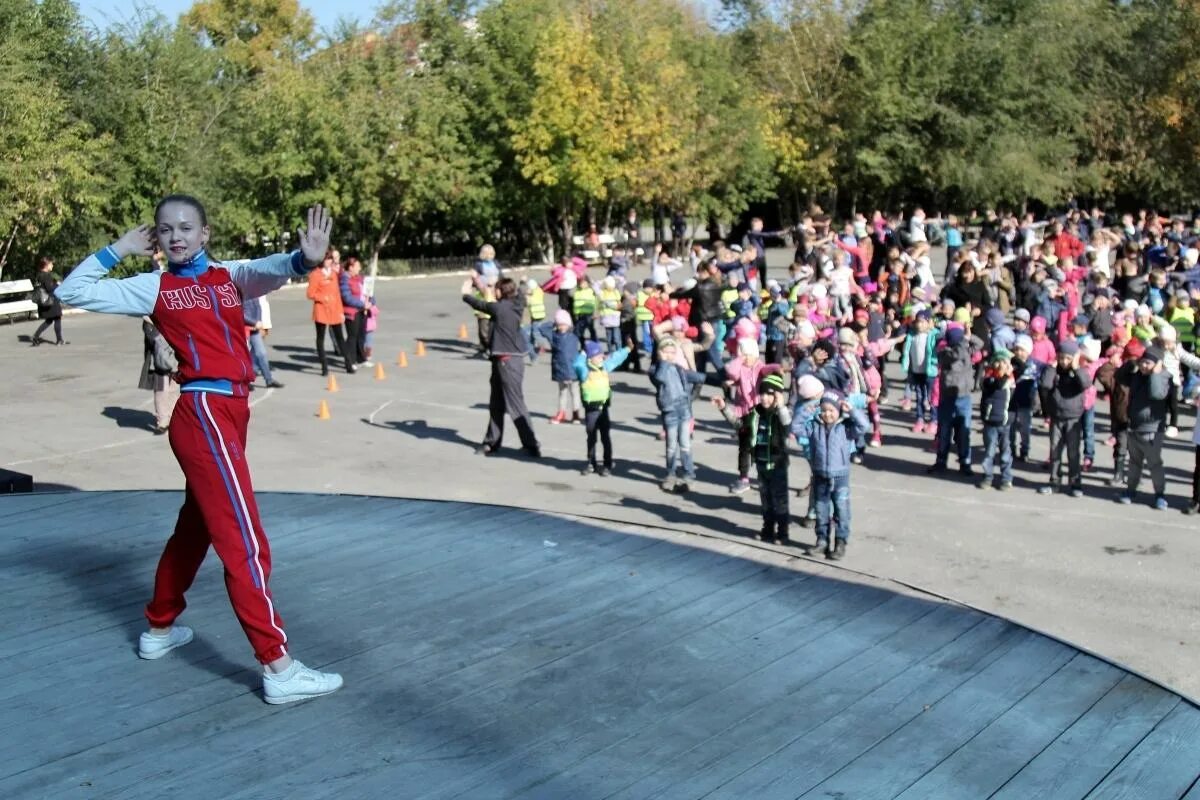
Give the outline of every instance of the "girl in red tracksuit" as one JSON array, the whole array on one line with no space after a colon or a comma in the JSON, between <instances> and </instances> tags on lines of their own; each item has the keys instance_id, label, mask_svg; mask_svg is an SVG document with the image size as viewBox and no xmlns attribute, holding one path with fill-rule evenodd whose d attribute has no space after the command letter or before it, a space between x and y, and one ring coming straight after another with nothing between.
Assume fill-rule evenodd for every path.
<instances>
[{"instance_id":1,"label":"girl in red tracksuit","mask_svg":"<svg viewBox=\"0 0 1200 800\"><path fill-rule=\"evenodd\" d=\"M155 660L194 638L190 628L173 624L186 605L184 597L211 545L224 565L226 585L233 608L263 668L264 700L274 705L332 693L342 686L342 676L309 669L288 654L288 640L268 586L271 562L269 545L259 517L245 455L249 410L247 397L254 370L243 332L242 299L262 296L321 262L328 247L331 220L320 205L309 209L307 229L300 231L301 250L253 261L219 264L209 260L206 249L210 233L204 208L194 197L173 195L161 200L155 211L155 229L142 225L80 263L55 292L63 302L92 311L149 317L176 354L181 395L169 427L169 441L186 479L185 499L174 531L161 557L146 615L150 628L139 640L139 656ZM151 256L156 241L168 258L168 269L117 280L104 275L127 255Z\"/></svg>"}]
</instances>

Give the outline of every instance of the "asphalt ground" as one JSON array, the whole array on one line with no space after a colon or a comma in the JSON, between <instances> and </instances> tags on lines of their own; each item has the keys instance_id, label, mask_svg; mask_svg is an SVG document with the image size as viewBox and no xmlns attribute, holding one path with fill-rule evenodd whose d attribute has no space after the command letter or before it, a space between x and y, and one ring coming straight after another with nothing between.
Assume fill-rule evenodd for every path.
<instances>
[{"instance_id":1,"label":"asphalt ground","mask_svg":"<svg viewBox=\"0 0 1200 800\"><path fill-rule=\"evenodd\" d=\"M649 382L643 375L615 373L612 413L616 469L612 477L582 476L586 439L581 425L547 425L557 403L547 355L526 372L525 394L545 456L536 463L518 454L515 432L507 426L504 455L488 459L473 454L487 425L488 367L458 335L462 323L474 334L473 318L459 297L460 276L380 281L376 293L382 312L374 346L386 375L336 373L341 390L331 394L316 365L309 303L298 286L271 295L273 330L267 342L276 376L286 388L254 391L248 454L258 489L455 499L593 516L713 536L743 537L757 530L757 493L728 494L736 465L736 445L729 428L709 402L698 402L694 452L701 477L686 496L664 494L657 486L665 470L657 414ZM1104 482L1112 467L1104 414L1099 425L1096 470L1085 477L1085 497L1039 496L1033 490L1047 478L1035 465L1017 465L1014 491L984 493L956 474L940 479L924 474L932 459L929 436L910 433L911 419L894 404L900 397L898 368L891 364L893 405L884 406L884 441L852 475L852 537L845 567L908 584L1012 619L1129 666L1192 697L1200 697L1200 672L1194 669L1200 638L1200 599L1194 587L1200 568L1200 521L1180 515L1189 493L1193 453L1190 411L1180 425L1187 432L1167 446L1170 511L1156 512L1144 503L1122 508ZM63 320L69 346L32 348L27 344L35 322L0 326L2 428L0 466L33 474L39 489L179 489L183 479L164 438L152 435L152 395L136 388L143 352L138 320L82 313ZM794 457L790 482L798 489L807 482L807 466ZM1046 458L1049 438L1037 429L1032 454ZM764 546L782 559L803 557L801 549ZM331 419L316 418L319 402L327 401ZM808 542L811 533L794 524L792 536ZM794 497L792 514L803 513L807 499ZM417 338L424 340L427 356L415 356ZM772 252L772 263L786 263L786 252ZM409 366L396 366L403 350Z\"/></svg>"}]
</instances>

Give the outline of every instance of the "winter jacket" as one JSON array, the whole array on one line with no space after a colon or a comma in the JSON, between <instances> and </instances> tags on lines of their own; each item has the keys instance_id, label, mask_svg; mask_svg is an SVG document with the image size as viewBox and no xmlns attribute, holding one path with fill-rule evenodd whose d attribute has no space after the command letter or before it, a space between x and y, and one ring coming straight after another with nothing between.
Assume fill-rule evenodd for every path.
<instances>
[{"instance_id":1,"label":"winter jacket","mask_svg":"<svg viewBox=\"0 0 1200 800\"><path fill-rule=\"evenodd\" d=\"M982 383L982 395L980 403L980 418L985 426L1003 426L1008 424L1010 420L1009 413L1010 402L1013 396L1015 386L1013 380L1009 377L987 376Z\"/></svg>"},{"instance_id":2,"label":"winter jacket","mask_svg":"<svg viewBox=\"0 0 1200 800\"><path fill-rule=\"evenodd\" d=\"M847 418L840 419L832 425L825 424L815 415L807 424L803 438L807 440L806 455L809 460L813 476L826 478L845 476L850 473L851 463L850 459L855 450L854 444L855 436Z\"/></svg>"},{"instance_id":3,"label":"winter jacket","mask_svg":"<svg viewBox=\"0 0 1200 800\"><path fill-rule=\"evenodd\" d=\"M694 286L677 290L671 293L670 298L687 298L692 300L691 309L688 320L691 325L699 327L702 322L715 322L721 319L723 312L723 307L721 301L722 286L714 280L708 279L697 282Z\"/></svg>"},{"instance_id":4,"label":"winter jacket","mask_svg":"<svg viewBox=\"0 0 1200 800\"><path fill-rule=\"evenodd\" d=\"M1045 393L1048 406L1046 410L1055 422L1072 421L1082 418L1085 408L1085 391L1087 387L1086 371L1074 368L1061 369L1052 364L1042 374L1041 387Z\"/></svg>"},{"instance_id":5,"label":"winter jacket","mask_svg":"<svg viewBox=\"0 0 1200 800\"><path fill-rule=\"evenodd\" d=\"M1014 356L1011 362L1015 378L1015 382L1010 400L1010 406L1011 410L1024 409L1033 409L1037 402L1041 373L1044 365L1032 358L1024 362Z\"/></svg>"},{"instance_id":6,"label":"winter jacket","mask_svg":"<svg viewBox=\"0 0 1200 800\"><path fill-rule=\"evenodd\" d=\"M1164 427L1167 415L1167 399L1171 386L1169 373L1163 370L1146 375L1137 369L1119 373L1118 378L1129 389L1128 412L1130 431L1142 434L1153 434Z\"/></svg>"},{"instance_id":7,"label":"winter jacket","mask_svg":"<svg viewBox=\"0 0 1200 800\"><path fill-rule=\"evenodd\" d=\"M1113 432L1128 430L1129 425L1128 408L1129 389L1125 382L1120 378L1121 374L1136 369L1136 362L1127 362L1118 367L1110 363L1103 364L1097 372L1096 379L1108 393L1110 422Z\"/></svg>"},{"instance_id":8,"label":"winter jacket","mask_svg":"<svg viewBox=\"0 0 1200 800\"><path fill-rule=\"evenodd\" d=\"M1103 342L1111 338L1113 333L1113 311L1109 308L1100 309L1094 310L1089 325L1089 332L1093 338Z\"/></svg>"},{"instance_id":9,"label":"winter jacket","mask_svg":"<svg viewBox=\"0 0 1200 800\"><path fill-rule=\"evenodd\" d=\"M351 275L348 271L344 271L340 274L339 283L339 289L345 318L352 320L356 318L360 310L366 307L363 289L364 283L364 277L361 272L356 275Z\"/></svg>"},{"instance_id":10,"label":"winter jacket","mask_svg":"<svg viewBox=\"0 0 1200 800\"><path fill-rule=\"evenodd\" d=\"M492 357L522 356L528 351L528 342L521 330L526 301L524 293L519 292L512 298L491 302L485 301L468 294L462 296L463 301L477 311L488 313L492 320L489 347Z\"/></svg>"},{"instance_id":11,"label":"winter jacket","mask_svg":"<svg viewBox=\"0 0 1200 800\"><path fill-rule=\"evenodd\" d=\"M666 423L671 424L692 419L692 405L691 386L705 383L705 377L703 373L685 369L672 362L659 361L650 375L650 379L656 390L656 401Z\"/></svg>"},{"instance_id":12,"label":"winter jacket","mask_svg":"<svg viewBox=\"0 0 1200 800\"><path fill-rule=\"evenodd\" d=\"M971 360L972 336L956 345L946 347L938 353L938 364L941 382L941 400L952 402L960 397L969 397L974 386L974 370Z\"/></svg>"},{"instance_id":13,"label":"winter jacket","mask_svg":"<svg viewBox=\"0 0 1200 800\"><path fill-rule=\"evenodd\" d=\"M938 361L936 353L936 346L939 336L938 330L930 328L925 343L925 376L930 377L936 377L938 373ZM918 334L914 331L907 335L902 346L901 361L901 368L905 375L912 374L913 359L911 353L912 344Z\"/></svg>"},{"instance_id":14,"label":"winter jacket","mask_svg":"<svg viewBox=\"0 0 1200 800\"><path fill-rule=\"evenodd\" d=\"M743 356L738 356L725 364L726 380L733 382L733 401L735 415L740 417L749 412L758 399L757 387L762 375L782 371L780 366L767 363L760 358L753 364L747 364Z\"/></svg>"},{"instance_id":15,"label":"winter jacket","mask_svg":"<svg viewBox=\"0 0 1200 800\"><path fill-rule=\"evenodd\" d=\"M560 382L573 381L577 380L574 368L574 363L581 350L581 344L579 338L573 331L561 332L556 330L551 335L551 376L553 381Z\"/></svg>"},{"instance_id":16,"label":"winter jacket","mask_svg":"<svg viewBox=\"0 0 1200 800\"><path fill-rule=\"evenodd\" d=\"M765 411L756 405L748 414L741 418L736 417L731 407L727 405L722 408L723 417L737 430L739 445L739 456L747 452L754 462L765 471L787 466L788 461L787 448L786 444L791 420L791 411L784 406ZM760 419L766 427L766 440L758 447L757 438Z\"/></svg>"}]
</instances>

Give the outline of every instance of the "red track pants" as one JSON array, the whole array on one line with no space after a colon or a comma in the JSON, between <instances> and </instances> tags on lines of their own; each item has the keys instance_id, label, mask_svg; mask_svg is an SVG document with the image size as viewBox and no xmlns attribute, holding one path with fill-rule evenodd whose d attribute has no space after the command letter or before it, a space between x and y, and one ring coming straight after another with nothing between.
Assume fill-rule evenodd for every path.
<instances>
[{"instance_id":1,"label":"red track pants","mask_svg":"<svg viewBox=\"0 0 1200 800\"><path fill-rule=\"evenodd\" d=\"M190 587L211 543L224 566L225 582L232 606L260 662L266 664L285 655L287 638L269 590L270 549L258 515L245 453L249 412L247 398L192 391L181 395L170 425L169 442L186 478L186 496L173 534L163 552L157 569L153 597L146 609L146 617L152 627L169 627L186 607L185 593Z\"/></svg>"}]
</instances>

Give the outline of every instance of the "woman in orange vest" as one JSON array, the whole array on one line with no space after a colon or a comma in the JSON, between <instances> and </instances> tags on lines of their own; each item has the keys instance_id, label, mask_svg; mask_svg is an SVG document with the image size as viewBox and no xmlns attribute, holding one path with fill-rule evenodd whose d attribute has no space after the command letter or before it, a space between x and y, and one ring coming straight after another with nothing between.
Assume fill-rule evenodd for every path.
<instances>
[{"instance_id":1,"label":"woman in orange vest","mask_svg":"<svg viewBox=\"0 0 1200 800\"><path fill-rule=\"evenodd\" d=\"M325 349L326 329L332 335L338 352L342 355L347 373L354 373L358 369L349 355L343 333L344 312L339 285L339 274L332 253L327 253L322 265L312 270L308 276L307 298L313 301L312 318L315 324L316 336L316 347L321 367L322 376L328 375L328 367Z\"/></svg>"}]
</instances>

